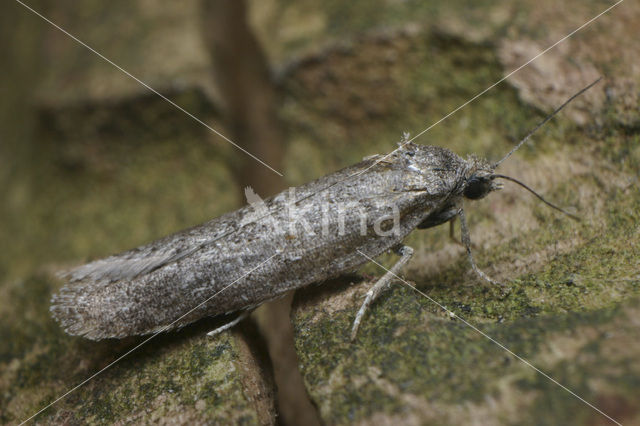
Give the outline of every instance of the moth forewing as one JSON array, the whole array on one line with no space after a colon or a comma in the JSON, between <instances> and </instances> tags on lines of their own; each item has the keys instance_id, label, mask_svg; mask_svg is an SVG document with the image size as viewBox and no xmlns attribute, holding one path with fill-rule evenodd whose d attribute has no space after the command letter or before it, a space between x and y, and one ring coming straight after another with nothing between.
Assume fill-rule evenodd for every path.
<instances>
[{"instance_id":1,"label":"moth forewing","mask_svg":"<svg viewBox=\"0 0 640 426\"><path fill-rule=\"evenodd\" d=\"M394 274L408 261L413 250L401 243L413 229L436 226L459 217L462 225L462 240L473 270L486 281L498 284L477 268L471 253L471 242L462 203L463 199L479 199L502 187L494 179L506 177L493 171L531 136L531 132L500 161L492 164L474 157L465 160L445 148L419 145L406 141L388 155L370 157L359 163L295 188L284 191L266 200L261 200L200 225L123 253L83 265L63 274L70 281L52 299L51 313L68 333L94 339L146 334L182 326L201 318L241 310L247 310L292 290L351 271L392 248L402 256L392 270ZM371 288L355 320L352 332L353 337L368 306L390 282L392 276L388 274ZM580 91L543 120L536 130L577 96L594 85L597 81Z\"/></svg>"},{"instance_id":2,"label":"moth forewing","mask_svg":"<svg viewBox=\"0 0 640 426\"><path fill-rule=\"evenodd\" d=\"M147 334L166 326L179 327L203 317L252 308L289 291L351 271L367 261L357 251L377 256L397 245L431 212L435 211L455 182L447 181L446 176L434 170L446 163L464 161L443 148L410 145L395 153L388 161L377 163L370 159L301 186L284 191L264 201L268 216L256 217L255 209L250 205L200 225L126 252L77 267L64 275L70 282L53 297L51 311L67 332L93 339ZM236 283L178 322L172 322L235 279ZM380 220L395 214L398 221L391 233ZM259 268L243 276L275 253L274 257Z\"/></svg>"}]
</instances>

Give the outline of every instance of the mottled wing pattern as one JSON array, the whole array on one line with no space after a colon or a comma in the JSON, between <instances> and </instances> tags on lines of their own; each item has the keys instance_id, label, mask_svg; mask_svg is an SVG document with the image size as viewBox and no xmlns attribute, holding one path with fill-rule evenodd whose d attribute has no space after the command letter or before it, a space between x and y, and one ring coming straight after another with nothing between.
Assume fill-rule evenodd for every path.
<instances>
[{"instance_id":1,"label":"mottled wing pattern","mask_svg":"<svg viewBox=\"0 0 640 426\"><path fill-rule=\"evenodd\" d=\"M212 220L204 224L177 233L137 248L88 263L65 271L61 271L58 275L72 283L99 283L103 284L123 280L129 280L150 272L191 255L219 239L238 229L238 225L248 224L241 219L252 210L246 207L239 210ZM309 197L318 189L318 185L322 188L334 185L352 175L367 169L376 160L372 158L364 161L335 173L319 179L315 182L297 188L296 197L301 198ZM272 196L263 202L269 208L280 207L282 203L274 203Z\"/></svg>"},{"instance_id":2,"label":"mottled wing pattern","mask_svg":"<svg viewBox=\"0 0 640 426\"><path fill-rule=\"evenodd\" d=\"M83 282L107 283L122 280L129 280L191 255L215 240L223 237L234 230L227 214L206 223L184 231L174 234L140 247L88 263L59 273L62 278L66 278L70 283Z\"/></svg>"}]
</instances>

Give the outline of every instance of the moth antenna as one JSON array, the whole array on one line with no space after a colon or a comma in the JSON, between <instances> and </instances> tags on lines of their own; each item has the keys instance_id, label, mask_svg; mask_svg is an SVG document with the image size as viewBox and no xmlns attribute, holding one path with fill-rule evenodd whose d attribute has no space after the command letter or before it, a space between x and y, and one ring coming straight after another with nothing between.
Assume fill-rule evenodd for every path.
<instances>
[{"instance_id":1,"label":"moth antenna","mask_svg":"<svg viewBox=\"0 0 640 426\"><path fill-rule=\"evenodd\" d=\"M537 130L545 124L567 105L576 98L588 90L602 80L602 77L600 77L573 95L546 117L532 130L513 148L498 162L494 163L493 167L495 168L498 166L508 158L524 144Z\"/></svg>"},{"instance_id":2,"label":"moth antenna","mask_svg":"<svg viewBox=\"0 0 640 426\"><path fill-rule=\"evenodd\" d=\"M548 201L532 189L522 182L512 177L504 175L498 174L493 174L492 177L508 180L517 184L521 186L530 192L543 202L550 207L559 211L573 219L577 221L581 221L581 218L559 207Z\"/></svg>"}]
</instances>

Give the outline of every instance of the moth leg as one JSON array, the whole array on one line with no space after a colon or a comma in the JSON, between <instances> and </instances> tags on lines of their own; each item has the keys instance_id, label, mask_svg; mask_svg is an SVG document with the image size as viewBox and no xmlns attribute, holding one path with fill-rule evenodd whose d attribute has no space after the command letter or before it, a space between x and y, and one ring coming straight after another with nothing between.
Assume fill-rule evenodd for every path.
<instances>
[{"instance_id":1,"label":"moth leg","mask_svg":"<svg viewBox=\"0 0 640 426\"><path fill-rule=\"evenodd\" d=\"M455 223L457 216L457 212L455 216L449 221L449 236L453 243L460 246L465 247L466 247L464 243L459 239L458 240L455 236ZM471 241L470 246L475 249L477 245Z\"/></svg>"},{"instance_id":2,"label":"moth leg","mask_svg":"<svg viewBox=\"0 0 640 426\"><path fill-rule=\"evenodd\" d=\"M463 209L459 209L458 214L461 224L462 242L465 246L468 258L470 262L472 268L476 274L486 281L501 288L504 292L508 288L503 284L494 280L488 276L476 266L476 265L471 252L471 242L470 235L467 224L465 215Z\"/></svg>"},{"instance_id":3,"label":"moth leg","mask_svg":"<svg viewBox=\"0 0 640 426\"><path fill-rule=\"evenodd\" d=\"M229 329L236 325L240 322L245 319L250 315L252 311L248 310L244 311L233 320L228 323L217 328L207 333L207 337L212 337L217 335L224 331Z\"/></svg>"},{"instance_id":4,"label":"moth leg","mask_svg":"<svg viewBox=\"0 0 640 426\"><path fill-rule=\"evenodd\" d=\"M449 220L449 236L452 242L458 245L460 245L464 246L464 245L460 240L455 237L455 221L457 216L455 216Z\"/></svg>"},{"instance_id":5,"label":"moth leg","mask_svg":"<svg viewBox=\"0 0 640 426\"><path fill-rule=\"evenodd\" d=\"M351 341L355 340L356 335L363 317L371 303L385 290L386 290L391 282L397 275L400 270L410 259L415 251L410 247L401 245L395 250L401 257L388 272L383 275L368 291L365 299L358 312L354 321L351 333Z\"/></svg>"}]
</instances>

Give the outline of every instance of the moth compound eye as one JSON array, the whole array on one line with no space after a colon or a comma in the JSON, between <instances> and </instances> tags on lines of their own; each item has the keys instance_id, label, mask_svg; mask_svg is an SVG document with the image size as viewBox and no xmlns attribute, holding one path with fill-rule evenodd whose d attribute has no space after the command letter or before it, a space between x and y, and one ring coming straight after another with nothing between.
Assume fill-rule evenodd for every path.
<instances>
[{"instance_id":1,"label":"moth compound eye","mask_svg":"<svg viewBox=\"0 0 640 426\"><path fill-rule=\"evenodd\" d=\"M474 200L484 198L492 190L491 179L484 177L479 177L473 174L467 181L463 193L464 197L470 199Z\"/></svg>"}]
</instances>

